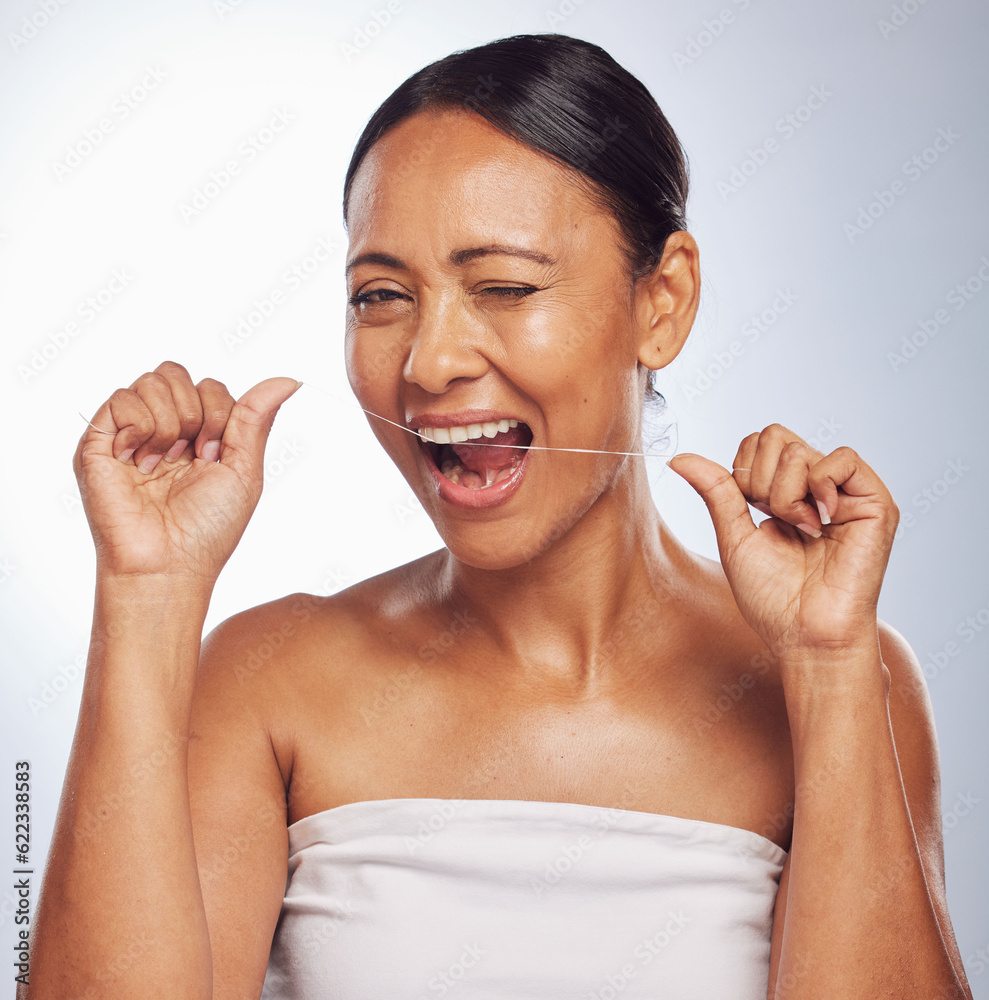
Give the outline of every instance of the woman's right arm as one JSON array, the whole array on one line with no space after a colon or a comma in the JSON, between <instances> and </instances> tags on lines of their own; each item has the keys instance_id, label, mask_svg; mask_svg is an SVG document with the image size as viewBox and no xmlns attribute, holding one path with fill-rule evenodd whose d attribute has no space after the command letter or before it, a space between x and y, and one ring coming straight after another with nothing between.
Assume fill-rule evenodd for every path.
<instances>
[{"instance_id":1,"label":"woman's right arm","mask_svg":"<svg viewBox=\"0 0 989 1000\"><path fill-rule=\"evenodd\" d=\"M268 743L250 712L226 728L208 702L223 689L228 654L217 641L198 679L202 629L216 577L237 544L261 494L264 447L275 411L297 386L289 379L267 379L235 402L221 384L207 380L194 387L185 369L168 361L124 390L119 390L99 410L76 451L75 468L97 550L97 579L92 637L80 712L31 941L30 985L18 995L29 1000L165 996L179 1000L213 1000L214 967L207 913L216 921L217 907L205 905L194 839L188 773L188 747L193 709L201 720L218 719L213 730L197 721L211 764L200 773L226 786L227 804L217 809L215 836L239 836L242 817L278 809L279 773ZM261 893L266 911L277 905L284 882L283 859L254 887L240 879L220 897L243 910ZM252 842L243 859L254 865L285 838L274 821ZM164 454L181 439L190 443L175 461L162 461L148 474L138 468L146 454ZM255 983L265 958L255 944L250 979Z\"/></svg>"}]
</instances>

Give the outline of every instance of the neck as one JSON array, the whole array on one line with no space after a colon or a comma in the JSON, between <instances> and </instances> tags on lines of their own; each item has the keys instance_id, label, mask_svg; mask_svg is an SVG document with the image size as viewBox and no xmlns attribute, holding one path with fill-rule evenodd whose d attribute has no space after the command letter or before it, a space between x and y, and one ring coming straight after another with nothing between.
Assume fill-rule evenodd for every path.
<instances>
[{"instance_id":1,"label":"neck","mask_svg":"<svg viewBox=\"0 0 989 1000\"><path fill-rule=\"evenodd\" d=\"M465 564L447 550L441 579L447 598L469 608L484 632L511 663L530 676L584 685L601 679L613 669L621 650L633 654L635 640L655 644L655 626L689 557L665 525L652 500L642 458L630 461L630 469L562 537L548 542L536 556L520 565L492 571Z\"/></svg>"}]
</instances>

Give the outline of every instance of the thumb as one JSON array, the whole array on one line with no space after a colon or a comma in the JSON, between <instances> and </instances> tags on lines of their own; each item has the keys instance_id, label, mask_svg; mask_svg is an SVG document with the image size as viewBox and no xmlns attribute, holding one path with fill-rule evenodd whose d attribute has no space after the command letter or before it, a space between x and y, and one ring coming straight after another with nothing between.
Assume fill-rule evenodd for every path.
<instances>
[{"instance_id":1,"label":"thumb","mask_svg":"<svg viewBox=\"0 0 989 1000\"><path fill-rule=\"evenodd\" d=\"M671 469L689 483L701 497L708 509L713 522L723 563L728 554L733 551L751 534L757 530L750 515L747 502L731 474L717 463L696 454L684 453L674 457L667 464Z\"/></svg>"},{"instance_id":2,"label":"thumb","mask_svg":"<svg viewBox=\"0 0 989 1000\"><path fill-rule=\"evenodd\" d=\"M278 409L303 383L287 377L274 377L262 381L243 394L234 404L230 412L222 437L220 462L234 471L244 480L260 479L266 443Z\"/></svg>"}]
</instances>

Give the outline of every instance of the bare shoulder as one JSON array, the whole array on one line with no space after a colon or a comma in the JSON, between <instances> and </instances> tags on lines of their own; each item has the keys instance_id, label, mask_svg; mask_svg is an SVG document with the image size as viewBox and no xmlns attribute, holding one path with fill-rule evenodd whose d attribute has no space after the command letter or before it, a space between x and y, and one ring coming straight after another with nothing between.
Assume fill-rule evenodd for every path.
<instances>
[{"instance_id":1,"label":"bare shoulder","mask_svg":"<svg viewBox=\"0 0 989 1000\"><path fill-rule=\"evenodd\" d=\"M190 721L189 790L197 861L213 956L215 997L259 996L286 882L289 823L319 808L319 799L339 757L330 755L325 762L312 749L322 741L333 747L340 743L339 734L352 730L354 691L390 657L384 652L402 630L396 627L395 603L419 570L415 566L401 568L329 597L296 592L233 615L214 628L203 642Z\"/></svg>"},{"instance_id":2,"label":"bare shoulder","mask_svg":"<svg viewBox=\"0 0 989 1000\"><path fill-rule=\"evenodd\" d=\"M323 727L338 722L346 729L367 699L367 690L380 687L382 674L392 675L400 664L414 658L421 632L429 632L432 582L440 553L433 553L327 596L296 592L235 614L213 629L204 642L198 684L199 698L223 708L212 714L215 725L236 725L236 718L253 718L272 745L287 787L301 732L318 720Z\"/></svg>"},{"instance_id":3,"label":"bare shoulder","mask_svg":"<svg viewBox=\"0 0 989 1000\"><path fill-rule=\"evenodd\" d=\"M429 580L438 552L361 581L330 596L295 592L235 614L216 627L207 637L203 648L222 647L222 658L229 673L228 681L242 688L255 679L261 687L266 679L281 683L300 670L332 671L335 667L352 662L346 654L373 644L400 643L404 636L403 625L414 623L428 601Z\"/></svg>"},{"instance_id":4,"label":"bare shoulder","mask_svg":"<svg viewBox=\"0 0 989 1000\"><path fill-rule=\"evenodd\" d=\"M895 629L885 622L879 621L880 653L889 676L888 702L890 722L905 790L929 882L933 879L934 887L943 891L944 869L940 807L940 764L932 705L921 664L906 639Z\"/></svg>"}]
</instances>

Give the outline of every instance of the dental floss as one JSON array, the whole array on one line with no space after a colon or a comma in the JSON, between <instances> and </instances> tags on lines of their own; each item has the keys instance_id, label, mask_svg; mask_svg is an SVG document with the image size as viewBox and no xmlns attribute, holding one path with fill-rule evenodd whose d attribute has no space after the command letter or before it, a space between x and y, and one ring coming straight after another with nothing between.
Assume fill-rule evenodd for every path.
<instances>
[{"instance_id":1,"label":"dental floss","mask_svg":"<svg viewBox=\"0 0 989 1000\"><path fill-rule=\"evenodd\" d=\"M609 451L581 448L571 448L552 446L537 446L532 444L525 446L512 446L524 450L559 451L592 454L605 454L630 457L655 457L670 458L671 454L655 452L635 452ZM422 440L419 434L413 430L372 411L368 410L355 401L344 399L316 386L304 380L303 384L342 403L355 406L364 412L388 423ZM468 442L460 442L474 446L505 447L500 445L471 438Z\"/></svg>"},{"instance_id":2,"label":"dental floss","mask_svg":"<svg viewBox=\"0 0 989 1000\"><path fill-rule=\"evenodd\" d=\"M559 451L590 454L604 454L628 457L649 457L670 458L672 454L657 452L634 452L610 451L580 448L570 448L551 446L537 446L532 444L525 446L513 446L523 450ZM303 381L303 385L307 386L339 402L357 407L369 415L384 421L422 440L419 434L413 430L372 411L368 410L355 401L342 398L309 382ZM108 431L98 427L90 421L80 412L79 416L88 424L100 433L116 435L117 431ZM467 442L474 446L504 447L504 446L474 439Z\"/></svg>"}]
</instances>

